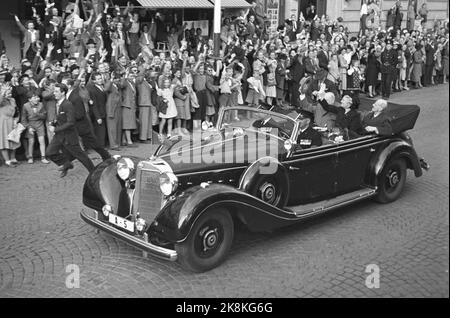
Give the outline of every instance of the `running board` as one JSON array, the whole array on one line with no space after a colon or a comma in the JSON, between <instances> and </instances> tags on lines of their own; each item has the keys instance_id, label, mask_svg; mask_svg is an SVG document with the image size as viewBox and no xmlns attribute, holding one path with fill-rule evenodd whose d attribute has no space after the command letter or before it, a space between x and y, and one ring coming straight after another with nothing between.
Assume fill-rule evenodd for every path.
<instances>
[{"instance_id":1,"label":"running board","mask_svg":"<svg viewBox=\"0 0 450 318\"><path fill-rule=\"evenodd\" d=\"M376 194L376 188L370 188L366 187L353 192L348 193L329 199L309 204L290 207L288 209L298 217L304 217L317 214L349 204L372 196Z\"/></svg>"}]
</instances>

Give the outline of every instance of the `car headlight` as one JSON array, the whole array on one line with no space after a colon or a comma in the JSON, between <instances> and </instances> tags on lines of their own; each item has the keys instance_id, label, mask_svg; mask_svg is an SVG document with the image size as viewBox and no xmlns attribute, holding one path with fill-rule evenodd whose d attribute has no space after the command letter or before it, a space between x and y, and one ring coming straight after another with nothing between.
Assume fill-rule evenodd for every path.
<instances>
[{"instance_id":1,"label":"car headlight","mask_svg":"<svg viewBox=\"0 0 450 318\"><path fill-rule=\"evenodd\" d=\"M134 169L134 165L133 161L129 158L121 158L117 163L117 173L120 178L125 181L126 180L129 178Z\"/></svg>"},{"instance_id":2,"label":"car headlight","mask_svg":"<svg viewBox=\"0 0 450 318\"><path fill-rule=\"evenodd\" d=\"M164 195L168 196L175 192L177 188L178 184L178 178L172 173L162 173L160 177L160 187L161 191Z\"/></svg>"}]
</instances>

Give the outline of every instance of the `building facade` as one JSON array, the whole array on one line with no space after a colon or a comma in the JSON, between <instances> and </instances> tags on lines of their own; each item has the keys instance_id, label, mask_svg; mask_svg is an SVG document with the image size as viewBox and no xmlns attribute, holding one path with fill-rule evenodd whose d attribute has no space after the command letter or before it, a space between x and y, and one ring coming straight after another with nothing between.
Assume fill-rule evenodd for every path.
<instances>
[{"instance_id":1,"label":"building facade","mask_svg":"<svg viewBox=\"0 0 450 318\"><path fill-rule=\"evenodd\" d=\"M294 16L298 17L301 11L305 17L310 7L315 6L318 16L326 14L333 20L342 17L344 26L347 26L350 32L358 32L360 27L360 12L362 0L256 0L262 3L269 17L273 19L273 13L277 12L278 23L282 23L285 19L289 19ZM421 7L423 3L427 3L428 11L428 27L432 26L435 19L440 20L448 19L449 15L449 5L447 0L416 0L417 10ZM388 10L396 4L397 0L378 0L382 12L381 17L381 22L383 28L385 24ZM407 10L410 0L401 0L403 16L402 27L406 27ZM279 8L276 10L272 9L275 7Z\"/></svg>"}]
</instances>

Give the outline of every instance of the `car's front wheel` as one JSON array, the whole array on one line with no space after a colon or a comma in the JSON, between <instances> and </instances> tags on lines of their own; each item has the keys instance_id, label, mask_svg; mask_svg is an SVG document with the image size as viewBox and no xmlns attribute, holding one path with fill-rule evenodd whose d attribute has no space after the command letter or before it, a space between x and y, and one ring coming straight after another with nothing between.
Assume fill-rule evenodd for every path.
<instances>
[{"instance_id":1,"label":"car's front wheel","mask_svg":"<svg viewBox=\"0 0 450 318\"><path fill-rule=\"evenodd\" d=\"M182 242L175 245L178 256L179 263L186 269L196 272L203 272L218 266L226 257L233 241L234 231L234 226L232 218L229 212L224 209L219 208L206 211L197 219L187 238Z\"/></svg>"},{"instance_id":2,"label":"car's front wheel","mask_svg":"<svg viewBox=\"0 0 450 318\"><path fill-rule=\"evenodd\" d=\"M396 200L401 194L403 190L406 179L407 172L406 169L406 162L402 159L395 159L390 161L389 161L383 169L378 179L378 193L375 198L378 202L385 203L391 202Z\"/></svg>"}]
</instances>

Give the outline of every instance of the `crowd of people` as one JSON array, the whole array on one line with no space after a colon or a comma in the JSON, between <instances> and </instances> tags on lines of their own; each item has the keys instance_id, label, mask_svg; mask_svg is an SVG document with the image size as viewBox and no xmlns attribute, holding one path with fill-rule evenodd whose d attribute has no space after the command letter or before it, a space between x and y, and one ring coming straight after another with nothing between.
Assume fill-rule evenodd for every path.
<instances>
[{"instance_id":1,"label":"crowd of people","mask_svg":"<svg viewBox=\"0 0 450 318\"><path fill-rule=\"evenodd\" d=\"M238 105L256 106L262 103L301 110L319 106L331 109L334 102L339 100L346 106L346 98L364 94L371 98L379 96L387 100L393 92L448 82L449 73L449 21L435 21L433 28L427 28L427 9L416 12L414 6L408 9L407 28L402 28L401 0L389 11L386 27L382 26L379 1L365 1L361 9L361 32L351 36L341 20L332 21L325 15L317 16L313 7L307 14L285 20L276 30L270 29L262 11L256 3L236 16L224 16L220 36L220 48L215 51L213 39L199 29L182 22L170 24L166 16L159 12L134 8L130 3L126 8L110 7L106 1L85 1L85 12L80 12L79 0L62 9L46 0L45 12L38 13L33 7L33 19L25 22L13 17L22 32L21 65L13 67L5 53L0 56L0 149L6 165L13 167L17 164L15 149L20 146L8 139L8 134L20 124L25 128L21 139L29 164L33 163L34 142L37 136L42 163L53 161L61 167L63 177L72 166L71 161L77 157L89 171L94 166L83 150L91 147L105 159L111 157L106 148L117 151L123 147L135 147L137 143L161 142L175 134L187 135L196 130L207 129L215 123L220 108ZM233 120L241 120L245 114L236 113ZM323 92L330 93L325 104Z\"/></svg>"}]
</instances>

